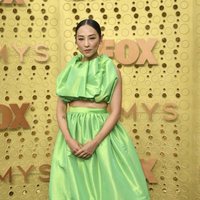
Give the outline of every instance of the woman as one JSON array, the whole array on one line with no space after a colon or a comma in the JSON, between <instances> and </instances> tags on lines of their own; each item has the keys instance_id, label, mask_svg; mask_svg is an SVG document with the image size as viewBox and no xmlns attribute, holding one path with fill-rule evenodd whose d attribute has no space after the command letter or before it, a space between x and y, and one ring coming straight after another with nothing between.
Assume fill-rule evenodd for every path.
<instances>
[{"instance_id":1,"label":"woman","mask_svg":"<svg viewBox=\"0 0 200 200\"><path fill-rule=\"evenodd\" d=\"M57 119L60 130L57 137L52 160L49 193L50 200L149 200L149 194L143 172L138 158L132 143L124 129L118 122L120 116L122 91L120 71L114 65L111 59L104 55L98 55L98 48L102 40L101 30L99 24L90 18L82 21L77 25L75 37L78 48L81 54L73 57L72 59L58 77L57 82L57 93L58 97L57 108ZM107 111L107 107L109 103L111 110L109 114Z\"/></svg>"}]
</instances>

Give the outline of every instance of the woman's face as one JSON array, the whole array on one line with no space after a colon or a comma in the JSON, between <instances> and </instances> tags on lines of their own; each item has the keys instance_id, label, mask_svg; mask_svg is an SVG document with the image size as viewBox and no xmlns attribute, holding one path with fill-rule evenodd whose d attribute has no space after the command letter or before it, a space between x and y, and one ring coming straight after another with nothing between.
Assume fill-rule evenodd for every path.
<instances>
[{"instance_id":1,"label":"woman's face","mask_svg":"<svg viewBox=\"0 0 200 200\"><path fill-rule=\"evenodd\" d=\"M101 39L98 34L96 30L92 27L86 24L80 27L77 32L76 39L76 43L81 54L82 53L84 56L84 60L89 60L95 58L98 54L98 48L101 41Z\"/></svg>"}]
</instances>

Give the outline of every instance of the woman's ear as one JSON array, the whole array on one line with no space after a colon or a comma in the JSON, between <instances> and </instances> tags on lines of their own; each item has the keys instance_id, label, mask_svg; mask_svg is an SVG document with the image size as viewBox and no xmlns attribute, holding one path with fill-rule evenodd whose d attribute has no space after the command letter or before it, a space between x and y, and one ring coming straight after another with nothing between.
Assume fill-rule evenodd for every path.
<instances>
[{"instance_id":1,"label":"woman's ear","mask_svg":"<svg viewBox=\"0 0 200 200\"><path fill-rule=\"evenodd\" d=\"M105 35L102 34L100 40L100 44L103 40L103 36Z\"/></svg>"}]
</instances>

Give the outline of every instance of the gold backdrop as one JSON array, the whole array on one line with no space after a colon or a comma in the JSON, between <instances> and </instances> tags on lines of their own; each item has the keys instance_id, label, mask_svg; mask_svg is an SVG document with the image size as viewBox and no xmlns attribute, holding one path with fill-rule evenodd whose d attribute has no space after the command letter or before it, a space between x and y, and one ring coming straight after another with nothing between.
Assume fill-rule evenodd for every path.
<instances>
[{"instance_id":1,"label":"gold backdrop","mask_svg":"<svg viewBox=\"0 0 200 200\"><path fill-rule=\"evenodd\" d=\"M11 199L15 200L30 199L48 199L48 183L51 157L57 131L55 112L56 101L55 88L56 75L64 68L67 62L77 51L74 41L74 34L73 29L79 21L85 18L93 18L100 23L104 36L105 41L113 40L113 44L108 49L112 54L120 42L126 39L135 43L142 39L146 41L153 39L158 40L151 52L155 57L157 64L149 64L147 59L144 65L134 63L127 65L120 63L117 54L112 58L122 73L123 83L123 110L121 120L132 139L140 158L147 161L153 159L157 160L152 170L153 175L158 182L148 184L152 200L200 200L200 176L199 171L200 161L199 157L200 149L198 144L200 139L200 107L199 103L200 97L200 0L139 0L135 1L117 0L58 1L48 0L33 0L15 1L2 0L0 4L0 121L1 128L0 133L0 200ZM22 114L21 118L29 124L28 129L20 119L20 111ZM3 127L6 118L10 118L10 123ZM30 106L23 110L24 105ZM140 49L140 55L144 50Z\"/></svg>"}]
</instances>

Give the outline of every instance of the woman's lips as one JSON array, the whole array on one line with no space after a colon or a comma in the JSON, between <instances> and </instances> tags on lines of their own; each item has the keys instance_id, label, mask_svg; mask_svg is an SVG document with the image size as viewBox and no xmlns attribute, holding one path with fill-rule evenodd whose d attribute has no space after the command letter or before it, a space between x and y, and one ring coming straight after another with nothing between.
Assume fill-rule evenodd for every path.
<instances>
[{"instance_id":1,"label":"woman's lips","mask_svg":"<svg viewBox=\"0 0 200 200\"><path fill-rule=\"evenodd\" d=\"M92 50L89 49L85 49L87 50L84 50L84 52L88 53Z\"/></svg>"}]
</instances>

